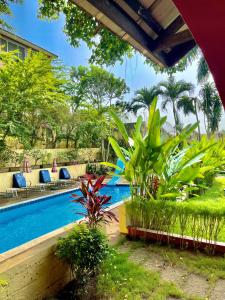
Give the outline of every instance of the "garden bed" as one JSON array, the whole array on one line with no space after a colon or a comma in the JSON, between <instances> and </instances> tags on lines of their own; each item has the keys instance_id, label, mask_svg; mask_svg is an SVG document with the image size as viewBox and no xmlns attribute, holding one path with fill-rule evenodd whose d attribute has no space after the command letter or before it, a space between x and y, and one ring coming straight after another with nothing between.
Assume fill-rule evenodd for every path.
<instances>
[{"instance_id":1,"label":"garden bed","mask_svg":"<svg viewBox=\"0 0 225 300\"><path fill-rule=\"evenodd\" d=\"M149 200L136 198L126 203L127 226L129 224L129 236L134 237L146 238L147 240L160 241L165 243L173 244L182 248L196 249L201 250L206 249L211 253L224 253L225 237L225 198L223 192L225 181L225 177L217 177L213 186L203 195L199 197L195 197L188 200L179 202L173 201Z\"/></svg>"},{"instance_id":2,"label":"garden bed","mask_svg":"<svg viewBox=\"0 0 225 300\"><path fill-rule=\"evenodd\" d=\"M196 240L191 237L187 236L183 236L176 234L168 234L170 233L156 231L142 228L138 228L130 226L128 226L128 237L133 240L139 240L137 239L148 241L160 243L165 244L169 244L183 249L194 250L207 251L205 252L210 253L224 255L225 253L225 243L213 241L209 242L209 241L204 239L198 240Z\"/></svg>"}]
</instances>

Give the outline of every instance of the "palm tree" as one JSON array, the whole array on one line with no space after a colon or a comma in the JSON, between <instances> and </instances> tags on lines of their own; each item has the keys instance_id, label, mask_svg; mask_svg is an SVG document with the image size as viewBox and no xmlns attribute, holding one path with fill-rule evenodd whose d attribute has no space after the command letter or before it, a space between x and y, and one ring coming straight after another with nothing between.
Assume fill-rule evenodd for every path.
<instances>
[{"instance_id":1,"label":"palm tree","mask_svg":"<svg viewBox=\"0 0 225 300\"><path fill-rule=\"evenodd\" d=\"M182 110L185 116L191 113L195 115L198 126L198 137L199 141L201 139L200 122L199 123L198 109L200 106L200 100L196 97L190 97L186 95L183 95L178 101L177 106L178 110Z\"/></svg>"},{"instance_id":2,"label":"palm tree","mask_svg":"<svg viewBox=\"0 0 225 300\"><path fill-rule=\"evenodd\" d=\"M208 78L210 74L210 71L207 63L203 55L202 54L198 62L197 71L197 79L199 83L201 83L205 82Z\"/></svg>"},{"instance_id":3,"label":"palm tree","mask_svg":"<svg viewBox=\"0 0 225 300\"><path fill-rule=\"evenodd\" d=\"M200 91L201 101L201 108L204 114L204 118L205 128L208 135L218 130L222 114L222 104L216 88L215 87L214 83L212 83L206 82L202 87Z\"/></svg>"},{"instance_id":4,"label":"palm tree","mask_svg":"<svg viewBox=\"0 0 225 300\"><path fill-rule=\"evenodd\" d=\"M137 114L137 111L140 109L149 109L155 97L159 95L161 92L161 91L158 86L154 86L150 88L143 88L135 92L135 96L131 102L132 103L128 104L127 109L129 112L134 112L132 113Z\"/></svg>"},{"instance_id":5,"label":"palm tree","mask_svg":"<svg viewBox=\"0 0 225 300\"><path fill-rule=\"evenodd\" d=\"M165 110L167 105L170 104L172 105L176 134L181 128L181 123L178 112L177 105L178 102L182 96L186 95L192 91L194 87L191 83L186 82L182 80L176 81L175 80L174 76L170 75L167 81L163 81L159 83L159 87L161 88L161 92L160 93L164 100L162 103L162 109L164 109Z\"/></svg>"}]
</instances>

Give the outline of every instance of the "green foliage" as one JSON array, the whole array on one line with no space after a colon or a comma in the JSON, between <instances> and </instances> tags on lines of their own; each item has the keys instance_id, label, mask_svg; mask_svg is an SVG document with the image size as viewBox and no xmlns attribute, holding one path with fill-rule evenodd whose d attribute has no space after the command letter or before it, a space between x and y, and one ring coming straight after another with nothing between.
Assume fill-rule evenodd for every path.
<instances>
[{"instance_id":1,"label":"green foliage","mask_svg":"<svg viewBox=\"0 0 225 300\"><path fill-rule=\"evenodd\" d=\"M72 67L70 75L73 84L76 91L76 96L81 99L85 100L89 102L91 106L93 106L97 109L102 111L106 105L107 106L112 105L112 101L122 99L123 97L129 90L124 80L116 77L111 73L99 67L92 65L88 67L82 66Z\"/></svg>"},{"instance_id":2,"label":"green foliage","mask_svg":"<svg viewBox=\"0 0 225 300\"><path fill-rule=\"evenodd\" d=\"M142 119L139 115L131 137L129 137L124 125L114 113L112 115L117 126L126 143L126 147L120 147L115 139L111 137L109 139L113 149L118 157L124 162L125 166L124 177L130 182L133 195L143 196L149 199L176 199L179 197L183 198L188 192L197 188L194 182L195 178L202 178L206 170L201 167L200 163L210 145L192 151L195 144L188 145L186 141L197 125L187 126L179 135L163 140L161 132L161 128L166 119L160 117L160 111L156 108L157 102L155 98L150 108L146 136L141 131Z\"/></svg>"},{"instance_id":3,"label":"green foliage","mask_svg":"<svg viewBox=\"0 0 225 300\"><path fill-rule=\"evenodd\" d=\"M145 108L149 110L150 106L153 101L155 97L159 95L161 91L158 86L154 86L150 88L143 88L135 92L135 96L131 102L131 103L127 105L127 110L132 112L136 114L137 113L139 109Z\"/></svg>"},{"instance_id":4,"label":"green foliage","mask_svg":"<svg viewBox=\"0 0 225 300\"><path fill-rule=\"evenodd\" d=\"M196 184L197 184L205 189L211 186L216 175L217 174L218 174L225 169L225 142L221 139L222 140L217 140L213 137L212 136L209 140L206 136L203 136L199 142L197 141L192 141L192 143L193 147L187 152L187 157L202 150L203 149L207 148L208 149L205 155L202 157L201 162L201 168L203 172L202 176L201 176L197 179L196 180Z\"/></svg>"},{"instance_id":5,"label":"green foliage","mask_svg":"<svg viewBox=\"0 0 225 300\"><path fill-rule=\"evenodd\" d=\"M198 62L197 75L197 79L199 83L202 83L207 80L210 74L210 71L207 63L203 55L202 55L199 60Z\"/></svg>"},{"instance_id":6,"label":"green foliage","mask_svg":"<svg viewBox=\"0 0 225 300\"><path fill-rule=\"evenodd\" d=\"M163 81L159 83L160 89L161 87L161 91L160 95L163 97L162 108L163 109L165 110L168 104L172 105L174 120L176 132L178 132L181 130L182 126L181 120L180 120L178 112L178 103L182 97L186 95L187 96L192 90L193 92L193 84L186 82L183 80L176 81L174 76L170 75L167 81Z\"/></svg>"},{"instance_id":7,"label":"green foliage","mask_svg":"<svg viewBox=\"0 0 225 300\"><path fill-rule=\"evenodd\" d=\"M196 121L198 124L198 139L200 140L201 138L200 125L198 113L198 109L200 108L200 100L196 97L192 97L185 95L178 100L177 105L177 109L183 111L184 115L189 115L190 113L195 114L196 120Z\"/></svg>"},{"instance_id":8,"label":"green foliage","mask_svg":"<svg viewBox=\"0 0 225 300\"><path fill-rule=\"evenodd\" d=\"M9 6L10 3L17 3L15 4L19 3L19 4L23 3L23 0L1 0L0 3L0 26L5 27L8 29L11 29L11 26L7 25L9 24L5 22L3 18L2 20L2 16L7 15L11 16L12 14L11 10Z\"/></svg>"},{"instance_id":9,"label":"green foliage","mask_svg":"<svg viewBox=\"0 0 225 300\"><path fill-rule=\"evenodd\" d=\"M65 141L67 148L72 147L76 148L83 147L101 147L106 144L105 156L109 156L110 149L105 141L112 130L110 117L105 113L109 110L109 105L117 99L122 99L124 94L128 91L125 81L98 67L91 66L90 68L82 67L74 68L67 73L63 67L57 64L43 54L29 52L28 56L23 60L19 59L15 52L6 53L0 51L0 58L4 66L0 70L0 143L5 146L9 137L14 139L21 143L25 149L29 149L40 146L40 143L47 148L55 148L61 141Z\"/></svg>"},{"instance_id":10,"label":"green foliage","mask_svg":"<svg viewBox=\"0 0 225 300\"><path fill-rule=\"evenodd\" d=\"M216 132L214 131L218 131L219 125L222 115L222 103L220 99L219 95L215 86L214 83L212 83L206 82L202 87L200 91L201 99L201 108L204 114L205 120L205 128L208 135L209 135Z\"/></svg>"},{"instance_id":11,"label":"green foliage","mask_svg":"<svg viewBox=\"0 0 225 300\"><path fill-rule=\"evenodd\" d=\"M0 166L5 166L5 165L13 160L16 154L15 152L5 145L3 144L1 145L0 146Z\"/></svg>"},{"instance_id":12,"label":"green foliage","mask_svg":"<svg viewBox=\"0 0 225 300\"><path fill-rule=\"evenodd\" d=\"M64 83L63 75L60 68L52 66L51 61L48 57L41 53L35 53L29 52L27 57L23 60L19 59L15 52L5 53L7 52L0 52L0 59L4 65L0 69L0 138L3 144L8 136L12 136L16 138L27 148L34 146L38 139L42 131L49 130L57 124L57 115L59 111L64 109L66 97L61 88Z\"/></svg>"},{"instance_id":13,"label":"green foliage","mask_svg":"<svg viewBox=\"0 0 225 300\"><path fill-rule=\"evenodd\" d=\"M209 244L209 248L206 250L213 252L215 243L216 242L221 239L220 232L224 230L225 222L225 208L223 190L225 181L223 178L220 185L220 179L215 187L217 193L209 191L209 193L204 196L186 201L177 202L171 201L160 201L135 198L126 203L127 212L129 221L129 225L155 230L159 232L162 231L171 234L178 233L183 237L188 235L193 237L195 241L195 247L198 248L198 243L203 238L207 240ZM184 242L181 241L181 247L185 247Z\"/></svg>"},{"instance_id":14,"label":"green foliage","mask_svg":"<svg viewBox=\"0 0 225 300\"><path fill-rule=\"evenodd\" d=\"M141 266L133 263L128 260L127 254L117 253L116 251L112 251L112 252L108 258L102 265L101 272L97 278L97 295L102 299L112 299L119 300L124 299L137 300L145 298L146 299L153 299L158 300L163 299L167 299L168 296L179 298L183 296L183 293L172 283L165 282L160 279L160 275L156 272L152 271L148 271Z\"/></svg>"},{"instance_id":15,"label":"green foliage","mask_svg":"<svg viewBox=\"0 0 225 300\"><path fill-rule=\"evenodd\" d=\"M89 174L97 175L101 176L102 175L106 175L112 170L111 168L100 164L94 163L88 163L87 165L86 172Z\"/></svg>"},{"instance_id":16,"label":"green foliage","mask_svg":"<svg viewBox=\"0 0 225 300\"><path fill-rule=\"evenodd\" d=\"M54 19L58 17L61 11L65 16L65 23L64 30L67 35L72 46L78 47L83 40L92 51L92 54L89 60L90 63L94 63L102 65L114 65L118 61L123 62L125 56L132 56L133 51L130 45L112 33L104 27L96 20L98 19L92 17L87 13L78 7L75 3L71 3L70 1L58 0L54 1L50 0L39 0L40 8L39 7L40 16L49 18Z\"/></svg>"},{"instance_id":17,"label":"green foliage","mask_svg":"<svg viewBox=\"0 0 225 300\"><path fill-rule=\"evenodd\" d=\"M59 238L57 245L56 254L59 258L70 266L73 275L75 279L76 285L76 294L81 295L87 293L87 286L88 282L93 276L97 274L102 263L109 253L109 248L104 235L100 231L95 228L88 228L85 224L80 224L75 226L72 232L68 234L65 238Z\"/></svg>"},{"instance_id":18,"label":"green foliage","mask_svg":"<svg viewBox=\"0 0 225 300\"><path fill-rule=\"evenodd\" d=\"M78 150L76 149L74 149L70 151L60 152L60 154L58 156L59 160L63 162L75 162L78 158Z\"/></svg>"}]
</instances>

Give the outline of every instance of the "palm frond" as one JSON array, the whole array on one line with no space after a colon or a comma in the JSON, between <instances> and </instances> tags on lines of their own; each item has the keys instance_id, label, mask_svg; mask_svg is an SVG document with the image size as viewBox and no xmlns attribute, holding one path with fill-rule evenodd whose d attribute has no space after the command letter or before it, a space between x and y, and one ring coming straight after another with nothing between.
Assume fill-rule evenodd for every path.
<instances>
[{"instance_id":1,"label":"palm frond","mask_svg":"<svg viewBox=\"0 0 225 300\"><path fill-rule=\"evenodd\" d=\"M195 109L193 103L193 99L187 96L183 96L178 100L177 105L178 110L182 110L184 114L185 115L189 115L187 114L193 113L193 114L195 113Z\"/></svg>"},{"instance_id":2,"label":"palm frond","mask_svg":"<svg viewBox=\"0 0 225 300\"><path fill-rule=\"evenodd\" d=\"M207 63L204 57L205 56L201 56L201 57L198 62L197 71L197 81L200 83L202 83L207 80L210 74L210 71Z\"/></svg>"}]
</instances>

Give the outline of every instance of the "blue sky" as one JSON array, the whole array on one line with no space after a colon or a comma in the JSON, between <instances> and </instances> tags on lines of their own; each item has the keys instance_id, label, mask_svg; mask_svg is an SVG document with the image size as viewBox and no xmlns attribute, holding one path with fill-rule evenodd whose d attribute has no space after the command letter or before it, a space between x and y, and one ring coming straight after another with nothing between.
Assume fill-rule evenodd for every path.
<instances>
[{"instance_id":1,"label":"blue sky","mask_svg":"<svg viewBox=\"0 0 225 300\"><path fill-rule=\"evenodd\" d=\"M90 56L90 51L83 42L79 48L75 48L70 45L63 31L64 20L62 16L57 20L51 21L41 20L37 18L38 4L38 0L24 0L23 5L11 5L13 16L6 18L7 22L12 25L16 34L58 55L64 64L69 66L88 65L88 59ZM122 65L118 64L114 67L109 67L108 70L116 75L125 79L131 90L130 94L126 96L127 100L131 99L134 91L137 89L144 87L148 87L157 83L162 79L166 79L166 75L156 75L153 69L144 63L144 59L140 54L136 54L132 59L127 59ZM185 72L176 74L177 79L185 79L186 81L190 81L196 84L196 64L192 64ZM192 115L188 117L182 117L184 123L192 122L195 120ZM170 109L167 110L169 111L165 113L168 117L169 122L173 123L172 113ZM225 129L225 114L221 123Z\"/></svg>"}]
</instances>

